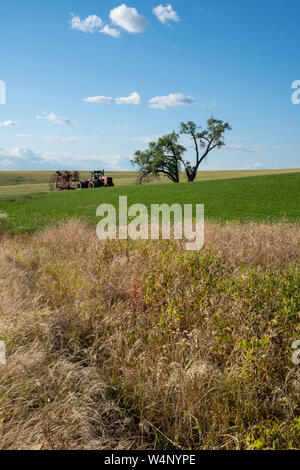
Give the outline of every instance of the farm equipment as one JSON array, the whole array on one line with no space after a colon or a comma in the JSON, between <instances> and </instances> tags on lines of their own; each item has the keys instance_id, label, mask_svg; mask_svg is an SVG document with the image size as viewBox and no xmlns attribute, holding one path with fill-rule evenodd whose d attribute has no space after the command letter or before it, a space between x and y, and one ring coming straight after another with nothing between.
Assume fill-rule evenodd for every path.
<instances>
[{"instance_id":1,"label":"farm equipment","mask_svg":"<svg viewBox=\"0 0 300 470\"><path fill-rule=\"evenodd\" d=\"M60 191L65 190L75 190L77 189L79 184L80 184L79 177L79 172L77 171L72 172L70 171L57 171L53 176L52 174L49 184L51 192L52 191L56 190Z\"/></svg>"},{"instance_id":2,"label":"farm equipment","mask_svg":"<svg viewBox=\"0 0 300 470\"><path fill-rule=\"evenodd\" d=\"M92 189L96 188L105 187L114 187L113 179L104 175L104 170L95 170L92 171L89 179L84 181L80 181L79 177L80 175L78 171L70 172L72 171L58 171L53 175L52 175L49 183L50 191L74 190L78 190L86 188Z\"/></svg>"},{"instance_id":3,"label":"farm equipment","mask_svg":"<svg viewBox=\"0 0 300 470\"><path fill-rule=\"evenodd\" d=\"M112 187L114 186L113 179L110 177L105 176L105 174L104 170L96 170L92 171L89 179L83 182L80 182L81 188L89 188L91 189L103 187Z\"/></svg>"}]
</instances>

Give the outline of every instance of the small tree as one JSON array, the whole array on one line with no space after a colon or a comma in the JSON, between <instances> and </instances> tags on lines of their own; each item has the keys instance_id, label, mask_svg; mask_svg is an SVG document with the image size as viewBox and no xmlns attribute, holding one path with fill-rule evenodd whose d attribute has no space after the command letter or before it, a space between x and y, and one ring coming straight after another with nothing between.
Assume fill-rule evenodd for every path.
<instances>
[{"instance_id":1,"label":"small tree","mask_svg":"<svg viewBox=\"0 0 300 470\"><path fill-rule=\"evenodd\" d=\"M195 180L200 165L207 157L210 152L216 148L220 148L225 145L224 140L224 135L226 130L230 131L231 129L229 124L211 117L207 122L207 127L203 129L199 127L192 121L185 123L181 123L181 129L180 134L190 136L193 142L196 154L196 161L194 166L188 161L183 161L183 163L189 183ZM201 149L205 150L201 153Z\"/></svg>"},{"instance_id":2,"label":"small tree","mask_svg":"<svg viewBox=\"0 0 300 470\"><path fill-rule=\"evenodd\" d=\"M165 175L174 183L178 183L182 160L182 156L186 149L186 148L178 143L179 135L174 132L173 133L160 137L157 143L151 142L145 151L136 151L134 159L131 162L139 167L139 182L142 183L145 179L149 179L154 176L158 177L161 173Z\"/></svg>"}]
</instances>

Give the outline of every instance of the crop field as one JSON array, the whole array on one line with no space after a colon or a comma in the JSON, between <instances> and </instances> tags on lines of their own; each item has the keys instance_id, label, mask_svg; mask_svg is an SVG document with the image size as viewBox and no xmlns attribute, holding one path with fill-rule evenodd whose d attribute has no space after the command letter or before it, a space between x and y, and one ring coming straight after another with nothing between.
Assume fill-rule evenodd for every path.
<instances>
[{"instance_id":1,"label":"crop field","mask_svg":"<svg viewBox=\"0 0 300 470\"><path fill-rule=\"evenodd\" d=\"M13 172L6 171L8 172L0 172L0 200L15 197L38 193L49 193L49 181L54 172L53 171ZM137 172L107 172L107 176L113 176L116 186L135 184L137 179ZM85 180L89 178L91 172L83 171L80 174L81 179Z\"/></svg>"},{"instance_id":2,"label":"crop field","mask_svg":"<svg viewBox=\"0 0 300 470\"><path fill-rule=\"evenodd\" d=\"M290 173L277 175L257 176L241 178L200 181L192 184L182 183L175 185L167 184L118 186L114 188L101 188L93 190L88 190L40 194L38 193L13 195L0 199L0 210L2 214L2 228L13 233L32 232L66 219L80 219L96 225L96 208L103 203L111 203L118 209L119 196L128 196L128 204L141 203L150 208L151 204L204 204L206 219L214 219L222 222L231 221L278 221L284 219L290 222L298 222L300 218L300 173Z\"/></svg>"},{"instance_id":3,"label":"crop field","mask_svg":"<svg viewBox=\"0 0 300 470\"><path fill-rule=\"evenodd\" d=\"M7 364L0 368L0 449L90 449L227 450L300 449L300 418L299 397L300 367L292 361L292 344L300 338L300 171L294 170L275 174L218 173L218 178L200 174L196 183L134 185L136 174L113 174L117 187L69 192L42 193L50 174L22 174L22 181L16 183L17 174L0 173L1 188L6 192L0 198L0 340L6 342ZM99 241L95 233L97 205L108 202L118 207L119 196L128 196L128 204L143 203L149 208L152 203L205 204L205 246L201 251L188 252L181 241L168 240L154 241Z\"/></svg>"},{"instance_id":4,"label":"crop field","mask_svg":"<svg viewBox=\"0 0 300 470\"><path fill-rule=\"evenodd\" d=\"M0 200L15 197L27 195L35 193L49 193L49 181L53 172L49 171L15 172L8 171L4 172L0 172ZM289 169L287 170L238 170L216 171L202 171L198 173L197 181L203 181L218 180L256 176L279 174L286 174L298 172L300 169ZM131 171L132 172L107 172L106 175L113 177L116 186L133 185L137 183L138 176L137 172ZM163 176L159 180L155 180L150 184L157 184L166 183L170 184L170 180ZM86 171L80 171L81 181L89 178L90 173ZM182 171L181 176L182 183L186 181L186 175Z\"/></svg>"}]
</instances>

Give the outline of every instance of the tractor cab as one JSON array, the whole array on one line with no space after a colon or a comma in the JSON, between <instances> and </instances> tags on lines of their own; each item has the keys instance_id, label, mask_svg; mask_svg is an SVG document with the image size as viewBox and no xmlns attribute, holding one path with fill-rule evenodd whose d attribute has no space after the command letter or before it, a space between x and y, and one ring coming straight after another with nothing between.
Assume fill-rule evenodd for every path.
<instances>
[{"instance_id":1,"label":"tractor cab","mask_svg":"<svg viewBox=\"0 0 300 470\"><path fill-rule=\"evenodd\" d=\"M103 176L104 178L104 170L100 171L101 170L96 170L91 172L91 176L90 177L91 181L97 181L102 179Z\"/></svg>"},{"instance_id":2,"label":"tractor cab","mask_svg":"<svg viewBox=\"0 0 300 470\"><path fill-rule=\"evenodd\" d=\"M110 177L105 176L105 171L103 170L95 170L91 172L90 183L94 185L95 188L104 186L106 187L110 187L114 186L113 179Z\"/></svg>"}]
</instances>

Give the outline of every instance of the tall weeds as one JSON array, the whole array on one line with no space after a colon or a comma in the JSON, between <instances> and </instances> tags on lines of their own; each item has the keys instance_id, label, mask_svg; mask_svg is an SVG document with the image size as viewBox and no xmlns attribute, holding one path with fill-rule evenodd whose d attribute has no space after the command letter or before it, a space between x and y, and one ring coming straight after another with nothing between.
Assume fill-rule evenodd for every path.
<instances>
[{"instance_id":1,"label":"tall weeds","mask_svg":"<svg viewBox=\"0 0 300 470\"><path fill-rule=\"evenodd\" d=\"M5 448L121 448L264 449L300 448L300 368L291 362L293 340L300 339L299 317L300 307L300 228L289 224L265 225L256 223L219 225L206 223L206 248L200 252L186 252L180 242L169 241L153 242L112 241L100 242L89 227L74 221L55 229L50 229L30 237L2 238L0 250L0 340L7 342L8 366L0 366L0 447Z\"/></svg>"}]
</instances>

